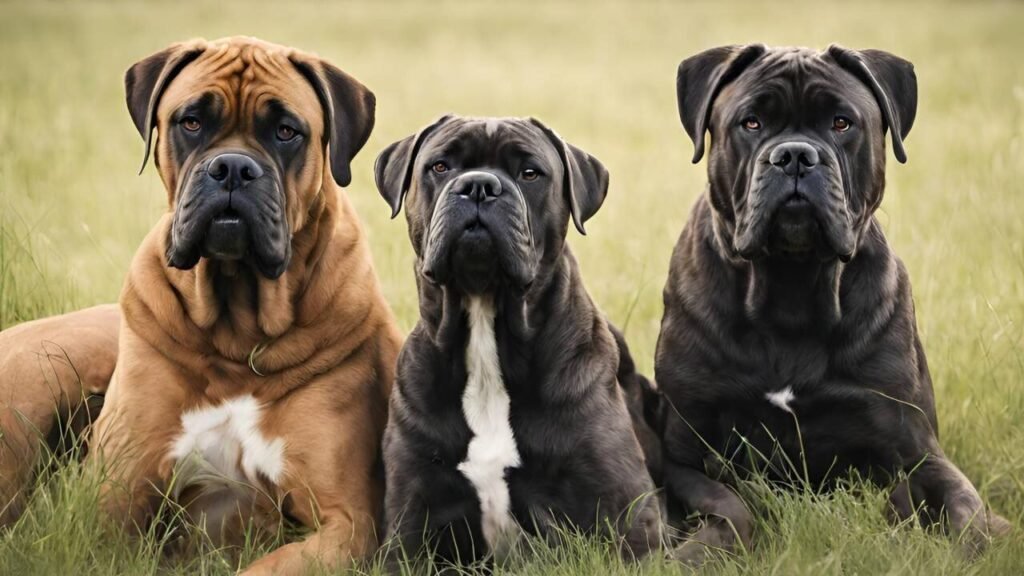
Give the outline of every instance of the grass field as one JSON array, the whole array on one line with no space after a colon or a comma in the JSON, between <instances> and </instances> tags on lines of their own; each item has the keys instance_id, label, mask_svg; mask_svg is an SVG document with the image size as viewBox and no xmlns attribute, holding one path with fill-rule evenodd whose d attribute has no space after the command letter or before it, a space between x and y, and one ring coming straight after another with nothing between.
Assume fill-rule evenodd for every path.
<instances>
[{"instance_id":1,"label":"grass field","mask_svg":"<svg viewBox=\"0 0 1024 576\"><path fill-rule=\"evenodd\" d=\"M920 85L919 115L907 143L909 164L889 163L887 197L877 216L913 278L919 324L932 368L944 446L995 508L1019 526L1024 524L1024 183L1024 4L858 2L854 8L831 2L583 3L451 2L241 3L225 0L204 4L168 3L0 2L0 327L116 298L130 258L144 234L167 206L153 167L137 177L143 146L125 110L121 75L130 64L178 39L247 34L317 52L373 88L378 100L377 129L353 167L354 181L347 190L369 230L377 270L403 329L414 325L417 311L405 222L393 221L373 185L372 164L378 151L446 111L484 115L536 115L604 162L613 176L609 198L583 236L570 238L592 295L613 321L624 328L643 371L651 373L670 252L694 199L703 191L705 166L690 165L691 146L677 120L673 77L680 58L714 45L757 41L825 47L830 43L887 49L915 62ZM743 489L756 502L758 542L752 552L712 563L707 574L1024 574L1024 539L1019 531L974 563L964 561L949 540L912 527L892 528L882 520L882 493L861 485L827 496L776 493L752 482ZM131 541L103 529L92 505L94 492L73 464L45 473L26 517L0 536L0 574L233 573L236 566L213 552L181 564L163 561L155 540ZM524 574L678 573L680 568L652 560L640 567L613 561L600 545L581 540L562 550L540 550L504 570Z\"/></svg>"}]
</instances>

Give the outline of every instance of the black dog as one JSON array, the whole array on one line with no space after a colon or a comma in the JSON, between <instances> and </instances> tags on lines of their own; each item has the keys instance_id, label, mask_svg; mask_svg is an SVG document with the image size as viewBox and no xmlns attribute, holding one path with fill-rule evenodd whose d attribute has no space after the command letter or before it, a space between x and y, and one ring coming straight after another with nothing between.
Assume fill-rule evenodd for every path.
<instances>
[{"instance_id":1,"label":"black dog","mask_svg":"<svg viewBox=\"0 0 1024 576\"><path fill-rule=\"evenodd\" d=\"M589 532L611 527L625 539L626 550L639 556L660 543L660 513L617 378L621 352L607 322L585 291L576 262L565 241L570 216L582 234L584 222L598 210L607 192L608 172L595 158L570 145L536 120L446 117L385 149L376 162L376 183L396 216L405 200L409 234L415 251L421 318L402 349L384 444L387 527L405 554L414 555L428 547L443 560L465 562L503 555L521 530L553 540L566 527ZM623 348L623 361L633 364Z\"/></svg>"},{"instance_id":2,"label":"black dog","mask_svg":"<svg viewBox=\"0 0 1024 576\"><path fill-rule=\"evenodd\" d=\"M705 131L711 134L708 192L699 199L674 251L664 296L665 310L656 356L656 380L668 403L664 426L664 481L672 519L698 513L704 524L674 553L682 560L700 562L708 547L729 547L750 541L751 517L739 497L705 468L720 457L742 474L757 469L776 479L826 487L851 469L880 483L898 482L890 501L898 519L918 514L929 523L944 512L954 533L963 532L972 551L985 544L989 535L1007 530L1006 520L987 512L973 485L943 454L938 442L932 386L924 353L917 334L909 279L905 268L890 249L873 214L883 198L886 130L890 133L896 158L905 161L903 142L914 120L917 102L916 78L911 63L882 51L855 51L833 46L824 52L753 45L712 49L683 61L679 68L677 89L681 121L696 145L695 162L703 155Z\"/></svg>"}]
</instances>

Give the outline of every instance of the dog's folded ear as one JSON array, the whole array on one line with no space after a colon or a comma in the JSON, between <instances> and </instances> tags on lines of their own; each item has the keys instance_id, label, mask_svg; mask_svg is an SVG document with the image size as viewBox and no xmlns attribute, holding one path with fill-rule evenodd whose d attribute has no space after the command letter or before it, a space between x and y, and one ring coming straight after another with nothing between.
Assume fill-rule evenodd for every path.
<instances>
[{"instance_id":1,"label":"dog's folded ear","mask_svg":"<svg viewBox=\"0 0 1024 576\"><path fill-rule=\"evenodd\" d=\"M713 102L715 98L724 86L736 79L742 72L768 50L762 43L743 46L733 45L710 49L688 58L680 63L677 73L677 100L680 119L686 131L693 141L695 149L692 162L697 164L703 156L705 134L708 128Z\"/></svg>"},{"instance_id":2,"label":"dog's folded ear","mask_svg":"<svg viewBox=\"0 0 1024 576\"><path fill-rule=\"evenodd\" d=\"M586 235L584 225L600 208L607 194L609 183L609 173L601 162L586 152L564 141L559 135L535 118L529 118L530 122L542 131L555 147L562 159L565 176L564 187L568 196L572 218L575 226L581 234Z\"/></svg>"},{"instance_id":3,"label":"dog's folded ear","mask_svg":"<svg viewBox=\"0 0 1024 576\"><path fill-rule=\"evenodd\" d=\"M415 159L423 142L429 134L451 119L454 115L448 114L422 129L417 133L387 146L377 157L374 168L376 185L381 195L388 203L392 210L392 218L396 217L400 212L404 198L412 182Z\"/></svg>"},{"instance_id":4,"label":"dog's folded ear","mask_svg":"<svg viewBox=\"0 0 1024 576\"><path fill-rule=\"evenodd\" d=\"M915 71L912 63L887 52L878 50L850 50L837 45L831 45L827 53L843 68L855 76L871 90L882 112L887 128L891 135L894 155L900 163L905 163L907 159L903 141L907 136L915 120L917 105L917 84Z\"/></svg>"},{"instance_id":5,"label":"dog's folded ear","mask_svg":"<svg viewBox=\"0 0 1024 576\"><path fill-rule=\"evenodd\" d=\"M324 135L330 150L330 163L332 175L339 186L348 186L351 181L351 162L369 138L375 123L375 96L369 89L354 78L329 63L313 57L295 53L290 58L293 64L314 88L324 110L326 125Z\"/></svg>"},{"instance_id":6,"label":"dog's folded ear","mask_svg":"<svg viewBox=\"0 0 1024 576\"><path fill-rule=\"evenodd\" d=\"M183 68L200 56L205 49L205 41L199 39L173 45L132 65L125 74L125 86L127 106L132 119L145 143L144 156L140 172L144 169L151 151L152 133L156 125L156 111L160 100L167 87Z\"/></svg>"}]
</instances>

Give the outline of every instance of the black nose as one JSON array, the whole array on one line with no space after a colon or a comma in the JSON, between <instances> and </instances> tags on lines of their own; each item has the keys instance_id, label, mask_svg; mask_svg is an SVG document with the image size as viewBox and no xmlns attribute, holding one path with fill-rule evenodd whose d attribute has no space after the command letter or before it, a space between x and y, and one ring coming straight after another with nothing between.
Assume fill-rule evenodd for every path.
<instances>
[{"instance_id":1,"label":"black nose","mask_svg":"<svg viewBox=\"0 0 1024 576\"><path fill-rule=\"evenodd\" d=\"M211 160L208 166L208 174L210 178L225 185L226 189L231 190L240 188L263 175L263 170L255 160L249 156L237 153L225 153L217 156Z\"/></svg>"},{"instance_id":2,"label":"black nose","mask_svg":"<svg viewBox=\"0 0 1024 576\"><path fill-rule=\"evenodd\" d=\"M788 176L796 176L812 170L819 162L819 156L817 150L807 142L788 142L777 145L772 151L769 160L775 166L779 168Z\"/></svg>"},{"instance_id":3,"label":"black nose","mask_svg":"<svg viewBox=\"0 0 1024 576\"><path fill-rule=\"evenodd\" d=\"M492 199L498 196L502 193L502 188L500 180L495 175L485 172L472 172L463 175L453 186L452 191L459 195L472 199L479 203Z\"/></svg>"}]
</instances>

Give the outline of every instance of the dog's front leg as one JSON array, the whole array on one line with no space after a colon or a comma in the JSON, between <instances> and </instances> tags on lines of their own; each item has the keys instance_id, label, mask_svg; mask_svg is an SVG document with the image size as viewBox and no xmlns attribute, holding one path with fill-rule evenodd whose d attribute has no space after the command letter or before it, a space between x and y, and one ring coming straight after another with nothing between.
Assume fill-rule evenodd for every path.
<instances>
[{"instance_id":1,"label":"dog's front leg","mask_svg":"<svg viewBox=\"0 0 1024 576\"><path fill-rule=\"evenodd\" d=\"M620 520L621 525L620 530L624 535L622 554L628 559L638 560L648 555L651 551L661 549L664 533L664 525L656 494L647 494L638 499Z\"/></svg>"},{"instance_id":2,"label":"dog's front leg","mask_svg":"<svg viewBox=\"0 0 1024 576\"><path fill-rule=\"evenodd\" d=\"M287 544L252 563L243 573L249 575L285 575L307 573L312 566L320 566L332 573L349 568L353 560L365 559L376 551L379 515L383 498L383 481L378 472L381 436L377 431L383 429L383 398L367 394L357 394L339 399L337 389L371 390L375 383L368 383L360 388L334 374L330 379L309 385L293 393L279 411L271 411L276 426L284 432L286 470L274 487L273 494L283 507L282 512L303 526L315 531L303 540Z\"/></svg>"},{"instance_id":3,"label":"dog's front leg","mask_svg":"<svg viewBox=\"0 0 1024 576\"><path fill-rule=\"evenodd\" d=\"M93 430L92 449L87 456L86 464L100 481L99 503L103 514L116 524L127 529L145 530L167 487L167 481L170 476L170 465L161 449L165 448L166 443L153 441L149 434L132 426L132 417L119 410L118 396L114 394L112 400L105 405L101 416Z\"/></svg>"},{"instance_id":4,"label":"dog's front leg","mask_svg":"<svg viewBox=\"0 0 1024 576\"><path fill-rule=\"evenodd\" d=\"M666 489L670 498L674 498L689 514L698 514L701 518L701 526L686 538L684 542L669 552L673 559L689 564L696 565L703 563L711 550L733 551L737 545L748 546L752 531L752 517L739 496L724 484L712 479L702 472L667 460L664 464Z\"/></svg>"},{"instance_id":5,"label":"dog's front leg","mask_svg":"<svg viewBox=\"0 0 1024 576\"><path fill-rule=\"evenodd\" d=\"M315 566L331 572L348 567L354 558L364 558L376 548L376 540L372 527L356 526L345 514L337 513L325 516L323 523L316 532L301 541L288 544L261 558L252 564L242 572L242 576L283 576L305 574Z\"/></svg>"},{"instance_id":6,"label":"dog's front leg","mask_svg":"<svg viewBox=\"0 0 1024 576\"><path fill-rule=\"evenodd\" d=\"M937 521L945 515L951 534L959 539L968 556L975 556L986 548L991 538L1006 534L1012 528L1008 521L987 509L973 484L952 462L942 455L929 455L909 476L908 484L900 483L890 500L894 502L910 499L915 507L925 512L926 520ZM907 506L895 506L900 516L908 517Z\"/></svg>"}]
</instances>

